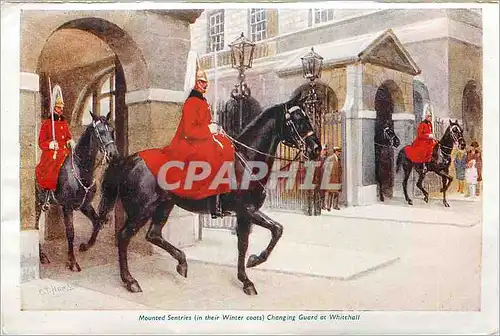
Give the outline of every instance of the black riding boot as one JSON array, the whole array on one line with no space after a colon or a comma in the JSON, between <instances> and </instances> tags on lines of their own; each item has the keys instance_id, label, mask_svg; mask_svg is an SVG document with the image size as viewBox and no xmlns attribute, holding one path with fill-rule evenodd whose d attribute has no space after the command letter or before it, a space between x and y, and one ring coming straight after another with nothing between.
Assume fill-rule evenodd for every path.
<instances>
[{"instance_id":1,"label":"black riding boot","mask_svg":"<svg viewBox=\"0 0 500 336\"><path fill-rule=\"evenodd\" d=\"M55 197L53 191L48 189L45 189L41 192L43 193L44 203L42 206L42 211L46 211L49 209L51 201L51 199L55 201Z\"/></svg>"},{"instance_id":2,"label":"black riding boot","mask_svg":"<svg viewBox=\"0 0 500 336\"><path fill-rule=\"evenodd\" d=\"M209 197L209 201L208 199L209 205L209 209L211 216L212 219L215 219L219 217L223 217L223 215L220 206L220 195L216 195Z\"/></svg>"}]
</instances>

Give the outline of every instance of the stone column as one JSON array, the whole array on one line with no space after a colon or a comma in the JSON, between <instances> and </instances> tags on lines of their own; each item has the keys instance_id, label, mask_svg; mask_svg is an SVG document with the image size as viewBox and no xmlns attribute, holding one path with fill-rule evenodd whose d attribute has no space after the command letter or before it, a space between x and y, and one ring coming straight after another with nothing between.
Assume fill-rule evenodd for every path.
<instances>
[{"instance_id":1,"label":"stone column","mask_svg":"<svg viewBox=\"0 0 500 336\"><path fill-rule=\"evenodd\" d=\"M347 206L358 205L359 203L358 187L361 183L362 179L362 130L359 117L359 111L362 107L362 101L363 97L362 92L362 81L363 65L359 63L355 63L347 66L347 83L346 98L344 106L342 109L345 117L345 128L343 150L344 160L343 175L346 197Z\"/></svg>"},{"instance_id":2,"label":"stone column","mask_svg":"<svg viewBox=\"0 0 500 336\"><path fill-rule=\"evenodd\" d=\"M38 74L22 72L20 75L20 104L19 108L20 122L20 212L21 234L20 238L21 242L21 282L25 282L30 280L39 278L39 261L38 257L39 239L39 232L36 228L35 217L35 169L37 161L37 126L40 115L40 104L39 79Z\"/></svg>"}]
</instances>

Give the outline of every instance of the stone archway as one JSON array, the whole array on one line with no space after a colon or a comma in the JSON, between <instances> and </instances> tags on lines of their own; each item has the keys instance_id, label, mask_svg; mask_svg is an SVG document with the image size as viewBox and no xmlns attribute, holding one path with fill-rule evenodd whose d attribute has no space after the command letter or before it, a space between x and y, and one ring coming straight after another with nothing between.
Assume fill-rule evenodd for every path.
<instances>
[{"instance_id":1,"label":"stone archway","mask_svg":"<svg viewBox=\"0 0 500 336\"><path fill-rule=\"evenodd\" d=\"M376 113L375 128L375 134L377 134L384 123L389 122L394 128L393 115L396 113L404 113L404 100L402 92L398 85L392 80L385 80L378 88L375 95L375 100L374 104ZM393 197L394 177L394 166L395 162L394 157L394 148L382 148L375 153L379 156L375 158L376 166L375 168L378 173L381 191L385 197Z\"/></svg>"},{"instance_id":2,"label":"stone archway","mask_svg":"<svg viewBox=\"0 0 500 336\"><path fill-rule=\"evenodd\" d=\"M466 140L469 143L473 141L477 141L481 143L482 137L482 98L479 84L474 80L469 80L463 91L462 102L462 119L464 124L464 128Z\"/></svg>"},{"instance_id":3,"label":"stone archway","mask_svg":"<svg viewBox=\"0 0 500 336\"><path fill-rule=\"evenodd\" d=\"M60 83L65 99L66 114L76 141L86 126L82 122L82 115L88 111L80 111L85 107L81 104L88 96L92 102L89 108L96 114L104 115L112 110L116 144L121 155L127 155L129 134L128 123L128 107L126 103L126 95L130 87L142 88L148 84L148 74L142 55L133 40L118 26L102 19L94 18L83 18L69 21L61 25L51 33L40 53L37 64L37 73L39 73L41 114L46 114L50 109L50 98L49 77L51 86ZM65 233L61 211L57 206L48 211L45 221L51 225L45 225L45 239L50 240L65 238ZM100 236L112 242L115 234L124 224L124 213L120 206L116 206L114 215L113 226L105 229ZM86 231L87 219L82 216L82 222L75 221L75 231ZM101 85L106 75L110 84L107 91L101 91ZM106 92L107 108L99 97L101 92ZM95 174L98 181L105 168L97 168ZM96 196L93 202L95 209L100 196ZM100 194L99 189L95 195Z\"/></svg>"}]
</instances>

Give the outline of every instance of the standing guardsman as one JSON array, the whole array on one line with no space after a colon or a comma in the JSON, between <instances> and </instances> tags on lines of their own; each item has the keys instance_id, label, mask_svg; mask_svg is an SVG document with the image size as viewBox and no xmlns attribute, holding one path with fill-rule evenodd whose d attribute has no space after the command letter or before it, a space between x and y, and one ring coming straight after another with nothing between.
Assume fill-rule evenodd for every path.
<instances>
[{"instance_id":1,"label":"standing guardsman","mask_svg":"<svg viewBox=\"0 0 500 336\"><path fill-rule=\"evenodd\" d=\"M70 152L69 148L73 148L75 143L72 139L71 132L63 114L64 105L61 87L56 85L52 91L51 98L51 112L49 117L43 121L40 131L38 144L42 152L40 161L36 168L36 180L44 195L45 201L41 210L47 210L50 203L51 197L55 201L54 191L56 190L59 173L60 169Z\"/></svg>"}]
</instances>

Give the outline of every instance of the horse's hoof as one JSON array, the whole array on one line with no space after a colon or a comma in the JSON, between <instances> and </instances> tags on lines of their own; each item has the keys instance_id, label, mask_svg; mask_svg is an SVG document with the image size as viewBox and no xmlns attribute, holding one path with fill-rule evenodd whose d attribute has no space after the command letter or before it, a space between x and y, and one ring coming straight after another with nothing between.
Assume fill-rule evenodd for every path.
<instances>
[{"instance_id":1,"label":"horse's hoof","mask_svg":"<svg viewBox=\"0 0 500 336\"><path fill-rule=\"evenodd\" d=\"M68 261L66 264L67 268L72 271L75 272L81 272L81 269L79 265L76 261L70 262L72 261Z\"/></svg>"},{"instance_id":2,"label":"horse's hoof","mask_svg":"<svg viewBox=\"0 0 500 336\"><path fill-rule=\"evenodd\" d=\"M127 290L133 293L137 293L142 292L142 290L140 286L136 280L133 281L129 283L126 283L126 286Z\"/></svg>"},{"instance_id":3,"label":"horse's hoof","mask_svg":"<svg viewBox=\"0 0 500 336\"><path fill-rule=\"evenodd\" d=\"M249 256L246 267L249 268L255 267L263 262L260 257L254 254L253 254Z\"/></svg>"},{"instance_id":4,"label":"horse's hoof","mask_svg":"<svg viewBox=\"0 0 500 336\"><path fill-rule=\"evenodd\" d=\"M187 264L178 264L176 268L177 272L182 276L186 278L187 278Z\"/></svg>"},{"instance_id":5,"label":"horse's hoof","mask_svg":"<svg viewBox=\"0 0 500 336\"><path fill-rule=\"evenodd\" d=\"M444 206L446 207L450 207L450 206L447 202L443 202Z\"/></svg>"},{"instance_id":6,"label":"horse's hoof","mask_svg":"<svg viewBox=\"0 0 500 336\"><path fill-rule=\"evenodd\" d=\"M427 204L429 200L428 196L427 195L426 197L425 195L424 200Z\"/></svg>"},{"instance_id":7,"label":"horse's hoof","mask_svg":"<svg viewBox=\"0 0 500 336\"><path fill-rule=\"evenodd\" d=\"M408 200L408 204L410 205L414 205L413 204L412 200Z\"/></svg>"},{"instance_id":8,"label":"horse's hoof","mask_svg":"<svg viewBox=\"0 0 500 336\"><path fill-rule=\"evenodd\" d=\"M40 252L39 257L41 263L44 264L49 264L50 262L50 261L46 255L42 252Z\"/></svg>"},{"instance_id":9,"label":"horse's hoof","mask_svg":"<svg viewBox=\"0 0 500 336\"><path fill-rule=\"evenodd\" d=\"M258 294L253 284L248 284L250 285L244 286L243 290L245 294L250 295L256 295Z\"/></svg>"},{"instance_id":10,"label":"horse's hoof","mask_svg":"<svg viewBox=\"0 0 500 336\"><path fill-rule=\"evenodd\" d=\"M83 243L81 245L80 243L79 250L80 252L84 252L88 250L89 248L89 246L87 244Z\"/></svg>"}]
</instances>

